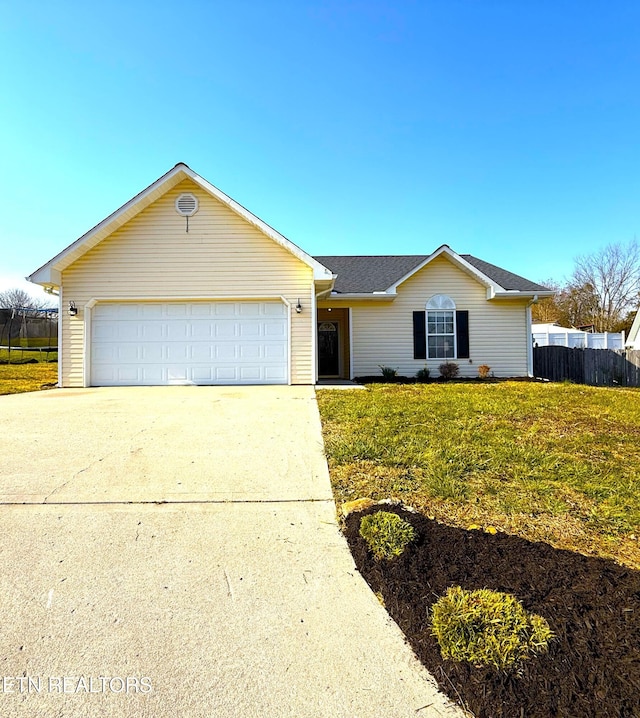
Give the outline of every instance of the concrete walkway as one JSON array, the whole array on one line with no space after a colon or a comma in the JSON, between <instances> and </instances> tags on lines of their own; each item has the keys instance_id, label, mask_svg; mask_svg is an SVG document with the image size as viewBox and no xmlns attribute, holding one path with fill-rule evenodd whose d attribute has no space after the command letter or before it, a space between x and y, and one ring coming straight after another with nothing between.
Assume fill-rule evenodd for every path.
<instances>
[{"instance_id":1,"label":"concrete walkway","mask_svg":"<svg viewBox=\"0 0 640 718\"><path fill-rule=\"evenodd\" d=\"M307 387L165 388L64 390L0 397L0 545L1 637L0 715L44 718L56 716L181 717L343 717L459 716L406 646L401 634L356 571L348 549L336 525L313 390Z\"/></svg>"}]
</instances>

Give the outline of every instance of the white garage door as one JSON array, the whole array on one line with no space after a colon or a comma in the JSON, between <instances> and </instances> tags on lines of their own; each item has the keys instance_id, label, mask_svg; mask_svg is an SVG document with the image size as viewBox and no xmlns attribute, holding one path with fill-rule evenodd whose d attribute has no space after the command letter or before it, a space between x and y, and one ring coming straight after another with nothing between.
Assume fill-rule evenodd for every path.
<instances>
[{"instance_id":1,"label":"white garage door","mask_svg":"<svg viewBox=\"0 0 640 718\"><path fill-rule=\"evenodd\" d=\"M131 385L212 384L286 384L288 380L288 313L283 302L272 302L98 303L92 310L91 351L91 386Z\"/></svg>"}]
</instances>

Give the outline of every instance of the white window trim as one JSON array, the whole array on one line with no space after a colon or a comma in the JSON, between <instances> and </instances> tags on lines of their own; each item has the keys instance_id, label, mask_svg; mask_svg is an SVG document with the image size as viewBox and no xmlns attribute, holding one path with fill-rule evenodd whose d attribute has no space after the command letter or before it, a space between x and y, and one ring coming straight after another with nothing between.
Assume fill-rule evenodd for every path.
<instances>
[{"instance_id":1,"label":"white window trim","mask_svg":"<svg viewBox=\"0 0 640 718\"><path fill-rule=\"evenodd\" d=\"M457 309L449 310L426 310L425 322L426 321L425 333L426 339L426 349L427 359L440 360L446 361L453 359L457 359ZM436 334L428 332L429 320L429 312L436 312L449 311L453 313L453 334L448 333L444 334ZM429 346L429 336L435 337L440 336L448 337L453 335L453 356L449 357L436 357L430 355Z\"/></svg>"},{"instance_id":2,"label":"white window trim","mask_svg":"<svg viewBox=\"0 0 640 718\"><path fill-rule=\"evenodd\" d=\"M425 328L426 356L428 360L442 360L447 361L451 359L457 359L457 308L455 303L452 298L447 295L439 294L435 294L426 301L425 308ZM429 331L429 312L446 312L450 311L453 315L453 356L449 357L434 357L430 355L429 344L429 336L452 336L448 333L444 334L431 334ZM435 304L443 304L450 305L445 308L433 306Z\"/></svg>"}]
</instances>

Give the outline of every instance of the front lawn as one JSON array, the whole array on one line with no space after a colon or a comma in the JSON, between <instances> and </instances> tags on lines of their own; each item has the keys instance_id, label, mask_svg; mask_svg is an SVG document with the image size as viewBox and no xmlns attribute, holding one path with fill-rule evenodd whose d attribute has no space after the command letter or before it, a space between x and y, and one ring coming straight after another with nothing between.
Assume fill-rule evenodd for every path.
<instances>
[{"instance_id":1,"label":"front lawn","mask_svg":"<svg viewBox=\"0 0 640 718\"><path fill-rule=\"evenodd\" d=\"M34 363L32 364L0 364L0 395L34 391L49 387L56 384L58 379L58 363Z\"/></svg>"},{"instance_id":2,"label":"front lawn","mask_svg":"<svg viewBox=\"0 0 640 718\"><path fill-rule=\"evenodd\" d=\"M531 540L543 540L559 548L613 558L632 567L640 568L640 390L599 388L578 385L506 382L486 384L453 383L418 385L370 385L366 391L318 391L318 397L333 488L338 504L361 497L395 498L450 526L492 528Z\"/></svg>"}]
</instances>

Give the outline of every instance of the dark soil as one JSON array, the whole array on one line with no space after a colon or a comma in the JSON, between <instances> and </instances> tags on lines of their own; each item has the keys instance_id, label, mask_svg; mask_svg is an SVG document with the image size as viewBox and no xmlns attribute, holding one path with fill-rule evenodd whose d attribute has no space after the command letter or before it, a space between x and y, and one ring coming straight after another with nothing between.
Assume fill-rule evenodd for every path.
<instances>
[{"instance_id":1,"label":"dark soil","mask_svg":"<svg viewBox=\"0 0 640 718\"><path fill-rule=\"evenodd\" d=\"M418 657L436 679L443 691L479 718L640 718L640 573L605 559L593 558L500 533L495 535L449 527L398 507L378 506L347 517L345 530L357 567L374 592L380 592L390 615L397 622ZM468 589L488 588L516 595L526 609L545 617L556 635L547 653L524 661L518 670L509 673L443 659L429 627L428 608L453 584ZM361 517L382 508L398 513L415 527L419 537L398 559L376 562L358 532Z\"/></svg>"},{"instance_id":2,"label":"dark soil","mask_svg":"<svg viewBox=\"0 0 640 718\"><path fill-rule=\"evenodd\" d=\"M457 383L479 383L483 384L509 382L548 383L548 380L544 379L529 377L488 377L484 379L477 377L465 377L445 378L441 376L435 376L425 379L421 379L399 375L392 377L386 378L380 375L368 375L366 376L354 377L353 381L360 384L377 384L381 383L408 384Z\"/></svg>"}]
</instances>

